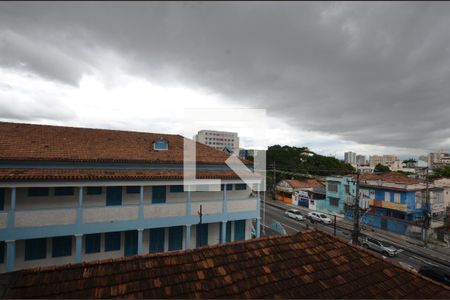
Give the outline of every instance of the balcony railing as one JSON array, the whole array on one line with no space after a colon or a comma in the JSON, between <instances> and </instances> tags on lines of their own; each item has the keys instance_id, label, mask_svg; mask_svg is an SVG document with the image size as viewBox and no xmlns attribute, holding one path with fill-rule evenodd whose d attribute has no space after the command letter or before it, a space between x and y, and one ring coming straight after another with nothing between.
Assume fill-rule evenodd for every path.
<instances>
[{"instance_id":1,"label":"balcony railing","mask_svg":"<svg viewBox=\"0 0 450 300\"><path fill-rule=\"evenodd\" d=\"M7 227L8 221L8 213L6 212L1 212L0 215L0 229L3 229Z\"/></svg>"},{"instance_id":2,"label":"balcony railing","mask_svg":"<svg viewBox=\"0 0 450 300\"><path fill-rule=\"evenodd\" d=\"M72 224L76 223L76 216L77 214L76 209L64 208L59 208L55 209L46 209L40 210L36 209L15 211L15 227L36 227L54 225L65 225Z\"/></svg>"}]
</instances>

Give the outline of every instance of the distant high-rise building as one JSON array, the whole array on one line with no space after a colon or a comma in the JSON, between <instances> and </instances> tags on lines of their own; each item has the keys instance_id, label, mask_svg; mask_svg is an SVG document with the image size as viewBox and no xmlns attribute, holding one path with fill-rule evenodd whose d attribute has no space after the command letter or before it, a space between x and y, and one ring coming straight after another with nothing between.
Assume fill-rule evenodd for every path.
<instances>
[{"instance_id":1,"label":"distant high-rise building","mask_svg":"<svg viewBox=\"0 0 450 300\"><path fill-rule=\"evenodd\" d=\"M226 148L230 150L238 155L239 153L239 138L237 133L233 132L218 131L208 130L201 130L194 136L194 140L201 143L209 146L219 150L223 150Z\"/></svg>"},{"instance_id":2,"label":"distant high-rise building","mask_svg":"<svg viewBox=\"0 0 450 300\"><path fill-rule=\"evenodd\" d=\"M356 153L349 151L350 152L345 152L344 155L344 161L347 163L354 165L356 164Z\"/></svg>"},{"instance_id":3,"label":"distant high-rise building","mask_svg":"<svg viewBox=\"0 0 450 300\"><path fill-rule=\"evenodd\" d=\"M438 152L434 153L429 153L428 158L428 167L431 169L441 167L446 165L450 165L450 154L446 152Z\"/></svg>"},{"instance_id":4,"label":"distant high-rise building","mask_svg":"<svg viewBox=\"0 0 450 300\"><path fill-rule=\"evenodd\" d=\"M371 155L369 159L369 165L372 167L374 167L379 164L390 167L397 161L398 161L398 157L394 155Z\"/></svg>"},{"instance_id":5,"label":"distant high-rise building","mask_svg":"<svg viewBox=\"0 0 450 300\"><path fill-rule=\"evenodd\" d=\"M356 162L357 166L362 166L366 165L366 157L363 155L356 155Z\"/></svg>"}]
</instances>

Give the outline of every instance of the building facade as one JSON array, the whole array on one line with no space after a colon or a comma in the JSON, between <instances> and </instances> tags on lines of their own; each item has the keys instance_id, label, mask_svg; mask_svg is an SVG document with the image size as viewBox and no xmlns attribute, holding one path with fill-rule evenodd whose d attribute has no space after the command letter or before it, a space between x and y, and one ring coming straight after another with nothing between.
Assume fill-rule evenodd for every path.
<instances>
[{"instance_id":1,"label":"building facade","mask_svg":"<svg viewBox=\"0 0 450 300\"><path fill-rule=\"evenodd\" d=\"M185 249L251 238L252 223L256 222L255 234L259 237L259 193L252 192L262 181L248 172L247 184L224 163L229 155L203 145L197 145L196 178L189 181L183 182L183 137L175 135L11 123L0 122L0 138L2 142L0 149L0 273L33 267L72 263L140 254Z\"/></svg>"},{"instance_id":2,"label":"building facade","mask_svg":"<svg viewBox=\"0 0 450 300\"><path fill-rule=\"evenodd\" d=\"M353 165L357 164L356 155L356 153L349 151L350 152L345 152L344 155L344 159L345 163L347 163Z\"/></svg>"},{"instance_id":3,"label":"building facade","mask_svg":"<svg viewBox=\"0 0 450 300\"><path fill-rule=\"evenodd\" d=\"M356 162L357 166L365 166L367 165L366 156L362 155L356 155Z\"/></svg>"},{"instance_id":4,"label":"building facade","mask_svg":"<svg viewBox=\"0 0 450 300\"><path fill-rule=\"evenodd\" d=\"M305 207L310 209L315 210L317 206L321 206L319 202L325 201L325 185L317 179L311 179L301 180L288 179L279 181L277 184L276 187L276 200L287 203Z\"/></svg>"},{"instance_id":5,"label":"building facade","mask_svg":"<svg viewBox=\"0 0 450 300\"><path fill-rule=\"evenodd\" d=\"M450 165L450 154L447 152L438 152L434 153L429 153L428 158L428 167L431 169L437 168L445 166Z\"/></svg>"},{"instance_id":6,"label":"building facade","mask_svg":"<svg viewBox=\"0 0 450 300\"><path fill-rule=\"evenodd\" d=\"M194 140L198 142L209 146L218 150L223 150L225 147L231 150L237 155L239 155L239 138L237 133L233 132L218 131L208 130L201 130L194 136Z\"/></svg>"}]
</instances>

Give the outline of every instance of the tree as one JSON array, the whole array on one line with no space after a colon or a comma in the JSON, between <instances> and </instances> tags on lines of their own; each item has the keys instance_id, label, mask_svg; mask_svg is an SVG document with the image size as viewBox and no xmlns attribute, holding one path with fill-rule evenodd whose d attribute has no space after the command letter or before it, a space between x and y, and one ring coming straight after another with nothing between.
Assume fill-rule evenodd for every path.
<instances>
[{"instance_id":1,"label":"tree","mask_svg":"<svg viewBox=\"0 0 450 300\"><path fill-rule=\"evenodd\" d=\"M439 178L437 177L443 177L450 178L450 165L448 166L444 166L439 168L433 169L433 177Z\"/></svg>"},{"instance_id":2,"label":"tree","mask_svg":"<svg viewBox=\"0 0 450 300\"><path fill-rule=\"evenodd\" d=\"M374 172L377 173L383 173L390 172L390 168L387 166L385 166L381 164L377 164L374 169Z\"/></svg>"}]
</instances>

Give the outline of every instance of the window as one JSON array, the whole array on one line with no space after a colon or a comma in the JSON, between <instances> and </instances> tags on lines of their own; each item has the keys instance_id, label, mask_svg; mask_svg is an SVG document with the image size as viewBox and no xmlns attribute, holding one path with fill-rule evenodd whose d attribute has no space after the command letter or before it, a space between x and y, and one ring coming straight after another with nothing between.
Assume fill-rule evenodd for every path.
<instances>
[{"instance_id":1,"label":"window","mask_svg":"<svg viewBox=\"0 0 450 300\"><path fill-rule=\"evenodd\" d=\"M85 237L85 252L86 254L93 253L99 253L100 251L101 234L99 233L97 234L87 234Z\"/></svg>"},{"instance_id":2,"label":"window","mask_svg":"<svg viewBox=\"0 0 450 300\"><path fill-rule=\"evenodd\" d=\"M170 186L170 192L173 193L184 192L184 186L182 185L172 185L174 186Z\"/></svg>"},{"instance_id":3,"label":"window","mask_svg":"<svg viewBox=\"0 0 450 300\"><path fill-rule=\"evenodd\" d=\"M49 194L49 189L44 187L41 187L37 188L29 188L28 191L28 196L31 197L35 197L48 196Z\"/></svg>"},{"instance_id":4,"label":"window","mask_svg":"<svg viewBox=\"0 0 450 300\"><path fill-rule=\"evenodd\" d=\"M5 194L5 190L4 188L0 188L0 211L3 211L4 209L4 204Z\"/></svg>"},{"instance_id":5,"label":"window","mask_svg":"<svg viewBox=\"0 0 450 300\"><path fill-rule=\"evenodd\" d=\"M124 254L125 256L129 256L136 255L138 251L138 234L137 230L129 230L131 231L126 231L124 234Z\"/></svg>"},{"instance_id":6,"label":"window","mask_svg":"<svg viewBox=\"0 0 450 300\"><path fill-rule=\"evenodd\" d=\"M245 233L246 221L244 220L239 220L234 222L234 232L235 238L234 236L235 241L245 240Z\"/></svg>"},{"instance_id":7,"label":"window","mask_svg":"<svg viewBox=\"0 0 450 300\"><path fill-rule=\"evenodd\" d=\"M72 250L72 236L65 236L61 237L56 237L52 238L52 257L56 257L71 256Z\"/></svg>"},{"instance_id":8,"label":"window","mask_svg":"<svg viewBox=\"0 0 450 300\"><path fill-rule=\"evenodd\" d=\"M158 139L160 140L156 140L153 144L153 149L156 150L168 150L168 143L167 141L163 139Z\"/></svg>"},{"instance_id":9,"label":"window","mask_svg":"<svg viewBox=\"0 0 450 300\"><path fill-rule=\"evenodd\" d=\"M126 193L129 194L140 194L140 186L127 186L126 189Z\"/></svg>"},{"instance_id":10,"label":"window","mask_svg":"<svg viewBox=\"0 0 450 300\"><path fill-rule=\"evenodd\" d=\"M165 203L166 201L166 186L153 186L152 189L152 203L154 204Z\"/></svg>"},{"instance_id":11,"label":"window","mask_svg":"<svg viewBox=\"0 0 450 300\"><path fill-rule=\"evenodd\" d=\"M345 193L347 194L351 193L349 191L349 185L345 185L344 188L345 186Z\"/></svg>"},{"instance_id":12,"label":"window","mask_svg":"<svg viewBox=\"0 0 450 300\"><path fill-rule=\"evenodd\" d=\"M233 185L231 184L226 184L226 187L227 191L233 190L232 189ZM224 191L224 188L225 184L221 184L221 191Z\"/></svg>"},{"instance_id":13,"label":"window","mask_svg":"<svg viewBox=\"0 0 450 300\"><path fill-rule=\"evenodd\" d=\"M106 206L118 206L122 205L122 187L116 187L112 186L114 187L107 187L106 192Z\"/></svg>"},{"instance_id":14,"label":"window","mask_svg":"<svg viewBox=\"0 0 450 300\"><path fill-rule=\"evenodd\" d=\"M338 183L336 182L329 182L327 183L328 191L334 192L338 192Z\"/></svg>"},{"instance_id":15,"label":"window","mask_svg":"<svg viewBox=\"0 0 450 300\"><path fill-rule=\"evenodd\" d=\"M0 241L0 264L3 264L4 263L5 249L5 243L4 241Z\"/></svg>"},{"instance_id":16,"label":"window","mask_svg":"<svg viewBox=\"0 0 450 300\"><path fill-rule=\"evenodd\" d=\"M245 190L247 189L247 185L245 184L236 184L235 186L235 190Z\"/></svg>"},{"instance_id":17,"label":"window","mask_svg":"<svg viewBox=\"0 0 450 300\"><path fill-rule=\"evenodd\" d=\"M208 224L197 224L196 227L196 246L199 247L208 245Z\"/></svg>"},{"instance_id":18,"label":"window","mask_svg":"<svg viewBox=\"0 0 450 300\"><path fill-rule=\"evenodd\" d=\"M401 195L399 193L395 193L394 196L394 202L397 203L401 203Z\"/></svg>"},{"instance_id":19,"label":"window","mask_svg":"<svg viewBox=\"0 0 450 300\"><path fill-rule=\"evenodd\" d=\"M330 197L329 200L329 202L331 206L336 206L336 208L339 204L339 198Z\"/></svg>"},{"instance_id":20,"label":"window","mask_svg":"<svg viewBox=\"0 0 450 300\"><path fill-rule=\"evenodd\" d=\"M25 258L24 256L25 261L32 260L41 259L45 259L47 255L47 239L45 238L41 238L37 239L33 239L25 240Z\"/></svg>"},{"instance_id":21,"label":"window","mask_svg":"<svg viewBox=\"0 0 450 300\"><path fill-rule=\"evenodd\" d=\"M233 222L229 221L227 222L226 223L226 230L225 228L226 232L225 241L227 242L231 242L231 223ZM220 226L220 237L222 237L222 234L223 226Z\"/></svg>"},{"instance_id":22,"label":"window","mask_svg":"<svg viewBox=\"0 0 450 300\"><path fill-rule=\"evenodd\" d=\"M102 194L102 187L87 187L87 195L97 195Z\"/></svg>"},{"instance_id":23,"label":"window","mask_svg":"<svg viewBox=\"0 0 450 300\"><path fill-rule=\"evenodd\" d=\"M55 196L67 196L74 195L74 188L72 187L55 187Z\"/></svg>"},{"instance_id":24,"label":"window","mask_svg":"<svg viewBox=\"0 0 450 300\"><path fill-rule=\"evenodd\" d=\"M385 201L390 202L390 192L385 192L384 202Z\"/></svg>"},{"instance_id":25,"label":"window","mask_svg":"<svg viewBox=\"0 0 450 300\"><path fill-rule=\"evenodd\" d=\"M178 250L182 249L183 235L183 227L181 226L177 226L175 227L170 227L169 230L169 247L168 249L169 251Z\"/></svg>"},{"instance_id":26,"label":"window","mask_svg":"<svg viewBox=\"0 0 450 300\"><path fill-rule=\"evenodd\" d=\"M119 251L121 247L121 232L111 232L109 233L105 233L105 252L110 251Z\"/></svg>"},{"instance_id":27,"label":"window","mask_svg":"<svg viewBox=\"0 0 450 300\"><path fill-rule=\"evenodd\" d=\"M165 232L165 228L155 228L149 230L150 237L149 241L149 252L152 253L163 252L164 250Z\"/></svg>"}]
</instances>

